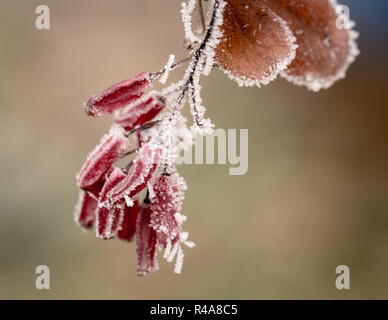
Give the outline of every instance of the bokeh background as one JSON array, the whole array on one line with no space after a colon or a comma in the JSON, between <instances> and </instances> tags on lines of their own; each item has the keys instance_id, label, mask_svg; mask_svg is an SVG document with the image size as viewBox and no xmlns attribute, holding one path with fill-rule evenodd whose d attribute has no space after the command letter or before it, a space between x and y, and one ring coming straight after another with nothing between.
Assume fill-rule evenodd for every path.
<instances>
[{"instance_id":1,"label":"bokeh background","mask_svg":"<svg viewBox=\"0 0 388 320\"><path fill-rule=\"evenodd\" d=\"M217 70L203 81L203 97L209 115L218 128L249 128L249 172L243 176L228 176L228 167L215 165L188 165L179 167L189 186L183 212L188 218L185 227L198 247L187 250L182 276L173 274L173 266L161 261L161 271L142 279L135 276L135 249L133 243L97 240L93 233L84 233L73 223L73 210L78 194L74 178L86 156L110 125L111 118L91 119L85 115L82 104L92 94L141 71L153 71L164 65L170 53L185 57L182 47L183 32L179 15L180 1L176 0L89 0L45 1L1 0L0 8L0 299L15 299L302 299L388 298L388 157L387 58L388 54L386 13L388 5L384 0L345 0L361 34L359 42L362 54L348 72L347 78L326 91L316 94L280 79L263 88L240 88ZM51 11L51 30L42 32L35 28L35 7L40 4L48 4ZM338 291L335 286L335 267L341 264L349 265L351 272L351 290ZM35 266L47 264L51 271L51 289L39 291L35 287Z\"/></svg>"}]
</instances>

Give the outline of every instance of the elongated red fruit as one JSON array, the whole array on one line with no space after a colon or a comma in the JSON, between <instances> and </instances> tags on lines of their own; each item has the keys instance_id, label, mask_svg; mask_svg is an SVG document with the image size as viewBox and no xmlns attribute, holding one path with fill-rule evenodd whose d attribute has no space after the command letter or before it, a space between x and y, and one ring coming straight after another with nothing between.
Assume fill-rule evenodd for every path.
<instances>
[{"instance_id":1,"label":"elongated red fruit","mask_svg":"<svg viewBox=\"0 0 388 320\"><path fill-rule=\"evenodd\" d=\"M95 219L95 213L97 206L97 200L88 192L81 190L79 196L79 200L75 211L74 218L76 223L84 228L89 229L93 226Z\"/></svg>"},{"instance_id":2,"label":"elongated red fruit","mask_svg":"<svg viewBox=\"0 0 388 320\"><path fill-rule=\"evenodd\" d=\"M77 176L77 181L80 188L89 191L94 191L100 188L101 181L112 166L114 162L120 158L124 153L129 144L128 140L124 135L123 129L117 126L113 126L108 134L104 135L100 142L100 144L89 154L85 163Z\"/></svg>"},{"instance_id":3,"label":"elongated red fruit","mask_svg":"<svg viewBox=\"0 0 388 320\"><path fill-rule=\"evenodd\" d=\"M123 215L119 230L118 229L117 235L119 239L128 241L132 240L133 236L135 235L136 229L136 223L138 215L139 209L138 202L139 201L135 200L132 207L125 206L123 210Z\"/></svg>"},{"instance_id":4,"label":"elongated red fruit","mask_svg":"<svg viewBox=\"0 0 388 320\"><path fill-rule=\"evenodd\" d=\"M115 114L114 122L122 127L126 130L131 130L137 126L142 125L154 119L165 106L166 99L156 92L152 92L148 97L146 97L140 101L137 101L133 104L129 106L120 113Z\"/></svg>"},{"instance_id":5,"label":"elongated red fruit","mask_svg":"<svg viewBox=\"0 0 388 320\"><path fill-rule=\"evenodd\" d=\"M124 211L124 204L114 206L110 206L106 203L107 197L108 192L121 181L127 176L119 168L115 168L107 180L101 192L99 200L99 204L96 213L97 217L97 221L96 232L97 237L104 239L109 239L115 237L120 224L119 223L122 218Z\"/></svg>"},{"instance_id":6,"label":"elongated red fruit","mask_svg":"<svg viewBox=\"0 0 388 320\"><path fill-rule=\"evenodd\" d=\"M150 225L150 221L151 211L149 205L143 205L139 213L137 220L136 242L137 264L137 272L138 276L143 276L147 274L158 270L158 264L156 260L156 247L157 241L156 232Z\"/></svg>"},{"instance_id":7,"label":"elongated red fruit","mask_svg":"<svg viewBox=\"0 0 388 320\"><path fill-rule=\"evenodd\" d=\"M131 199L144 189L151 178L157 167L162 154L161 149L153 148L155 147L145 144L139 151L137 155L134 160L134 167L124 179L109 192L109 200L113 203L121 202L124 198L127 202L127 206L131 206Z\"/></svg>"},{"instance_id":8,"label":"elongated red fruit","mask_svg":"<svg viewBox=\"0 0 388 320\"><path fill-rule=\"evenodd\" d=\"M91 97L86 104L86 110L87 114L96 117L111 113L126 106L140 98L144 92L151 84L148 73L143 72L129 79L124 80L110 87L98 95Z\"/></svg>"},{"instance_id":9,"label":"elongated red fruit","mask_svg":"<svg viewBox=\"0 0 388 320\"><path fill-rule=\"evenodd\" d=\"M169 175L161 175L155 182L153 188L154 194L151 200L152 203L151 208L151 225L157 233L158 243L160 243L165 249L169 243L173 245L180 239L181 229L180 212L184 196L183 191L186 187L184 180L176 173Z\"/></svg>"}]
</instances>

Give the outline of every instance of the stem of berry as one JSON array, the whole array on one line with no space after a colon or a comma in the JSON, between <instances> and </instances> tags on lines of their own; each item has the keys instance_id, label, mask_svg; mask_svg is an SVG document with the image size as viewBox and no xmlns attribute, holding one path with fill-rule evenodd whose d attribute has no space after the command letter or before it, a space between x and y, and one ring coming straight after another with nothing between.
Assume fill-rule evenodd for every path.
<instances>
[{"instance_id":1,"label":"stem of berry","mask_svg":"<svg viewBox=\"0 0 388 320\"><path fill-rule=\"evenodd\" d=\"M193 79L191 79L190 84L191 94L191 98L193 102L192 105L194 106L195 114L195 122L197 126L201 126L199 117L198 116L198 110L196 108L196 102L195 89Z\"/></svg>"},{"instance_id":2,"label":"stem of berry","mask_svg":"<svg viewBox=\"0 0 388 320\"><path fill-rule=\"evenodd\" d=\"M133 163L133 160L131 160L123 169L122 167L122 172L126 174L128 174L129 170L131 167Z\"/></svg>"},{"instance_id":3,"label":"stem of berry","mask_svg":"<svg viewBox=\"0 0 388 320\"><path fill-rule=\"evenodd\" d=\"M150 198L149 195L149 191L147 188L147 192L144 200L142 201L146 204L151 204Z\"/></svg>"},{"instance_id":4,"label":"stem of berry","mask_svg":"<svg viewBox=\"0 0 388 320\"><path fill-rule=\"evenodd\" d=\"M197 6L199 14L200 25L201 27L200 34L202 35L205 31L205 22L203 9L202 0L197 0Z\"/></svg>"},{"instance_id":5,"label":"stem of berry","mask_svg":"<svg viewBox=\"0 0 388 320\"><path fill-rule=\"evenodd\" d=\"M185 63L191 60L192 57L190 56L188 57L183 59L171 65L170 71L180 67ZM150 73L149 76L150 81L152 81L156 79L160 76L164 74L166 71L166 69L164 67L163 69Z\"/></svg>"},{"instance_id":6,"label":"stem of berry","mask_svg":"<svg viewBox=\"0 0 388 320\"><path fill-rule=\"evenodd\" d=\"M125 136L128 137L132 134L138 131L141 131L149 129L160 122L160 120L154 120L156 121L152 121L140 126L133 129L126 133Z\"/></svg>"},{"instance_id":7,"label":"stem of berry","mask_svg":"<svg viewBox=\"0 0 388 320\"><path fill-rule=\"evenodd\" d=\"M203 40L198 47L194 52L191 62L187 70L187 74L183 81L182 91L178 97L175 102L175 108L173 109L168 117L169 123L173 119L181 108L182 102L186 94L194 80L194 74L196 73L199 63L210 38L214 29L216 15L220 4L219 0L215 0L214 6L210 21L205 35Z\"/></svg>"},{"instance_id":8,"label":"stem of berry","mask_svg":"<svg viewBox=\"0 0 388 320\"><path fill-rule=\"evenodd\" d=\"M189 93L193 106L192 110L195 115L194 121L197 128L206 129L207 122L202 121L201 116L199 93L199 79L203 71L208 58L207 54L211 54L218 29L218 19L220 12L223 8L220 0L212 0L212 9L208 24L202 38L202 41L191 51L190 62L181 81L168 87L165 92L174 92L174 99L170 105L170 110L162 116L158 134L152 138L150 142L158 146L162 145L166 150L163 157L167 168L171 165L169 156L171 145L170 140L171 130L174 122L178 117L184 105L186 95ZM164 171L167 172L166 166ZM159 74L157 71L155 74Z\"/></svg>"},{"instance_id":9,"label":"stem of berry","mask_svg":"<svg viewBox=\"0 0 388 320\"><path fill-rule=\"evenodd\" d=\"M139 150L139 148L135 148L135 149L129 151L125 153L120 157L123 158L124 158L134 153Z\"/></svg>"}]
</instances>

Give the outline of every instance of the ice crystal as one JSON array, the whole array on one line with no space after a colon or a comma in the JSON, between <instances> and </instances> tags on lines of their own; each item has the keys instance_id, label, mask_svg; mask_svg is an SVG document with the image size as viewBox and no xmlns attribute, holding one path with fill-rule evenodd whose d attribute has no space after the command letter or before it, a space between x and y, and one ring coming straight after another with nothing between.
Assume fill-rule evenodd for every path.
<instances>
[{"instance_id":1,"label":"ice crystal","mask_svg":"<svg viewBox=\"0 0 388 320\"><path fill-rule=\"evenodd\" d=\"M167 64L165 65L163 74L160 79L160 83L165 84L167 81L169 74L172 69L173 64L175 60L175 55L171 54L169 57Z\"/></svg>"},{"instance_id":2,"label":"ice crystal","mask_svg":"<svg viewBox=\"0 0 388 320\"><path fill-rule=\"evenodd\" d=\"M191 43L195 43L199 41L199 38L195 35L194 34L192 30L192 14L195 8L196 4L196 0L188 0L188 3L182 2L181 7L182 5L181 14L182 20L184 27L185 34L186 40L190 42Z\"/></svg>"}]
</instances>

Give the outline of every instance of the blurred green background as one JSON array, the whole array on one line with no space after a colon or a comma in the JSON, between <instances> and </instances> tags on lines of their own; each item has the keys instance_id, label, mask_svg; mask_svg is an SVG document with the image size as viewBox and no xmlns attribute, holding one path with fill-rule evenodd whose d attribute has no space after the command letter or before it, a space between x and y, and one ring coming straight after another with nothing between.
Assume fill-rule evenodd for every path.
<instances>
[{"instance_id":1,"label":"blurred green background","mask_svg":"<svg viewBox=\"0 0 388 320\"><path fill-rule=\"evenodd\" d=\"M380 0L348 0L351 14L358 24L362 54L348 72L347 78L326 91L315 94L280 79L263 88L240 88L217 70L203 81L203 98L208 114L218 128L249 128L249 170L245 176L228 176L228 167L215 165L188 165L179 167L189 186L183 210L188 219L184 226L198 247L186 250L183 275L174 275L173 266L161 260L161 271L141 279L135 276L135 244L97 240L93 233L84 233L73 223L73 209L78 197L75 176L86 156L110 125L111 117L92 119L85 115L82 104L90 95L139 72L156 70L165 64L170 53L185 57L182 47L183 31L180 20L180 1L68 0L33 1L1 0L0 5L0 176L0 298L7 299L117 299L301 299L388 298L388 154L387 63L386 22L387 2ZM35 7L40 4L48 4L51 11L51 30L39 32L35 27ZM351 272L351 290L338 291L335 286L335 267L341 264L349 265ZM51 271L51 289L39 291L35 287L35 266L47 264ZM181 75L178 70L173 79Z\"/></svg>"}]
</instances>

